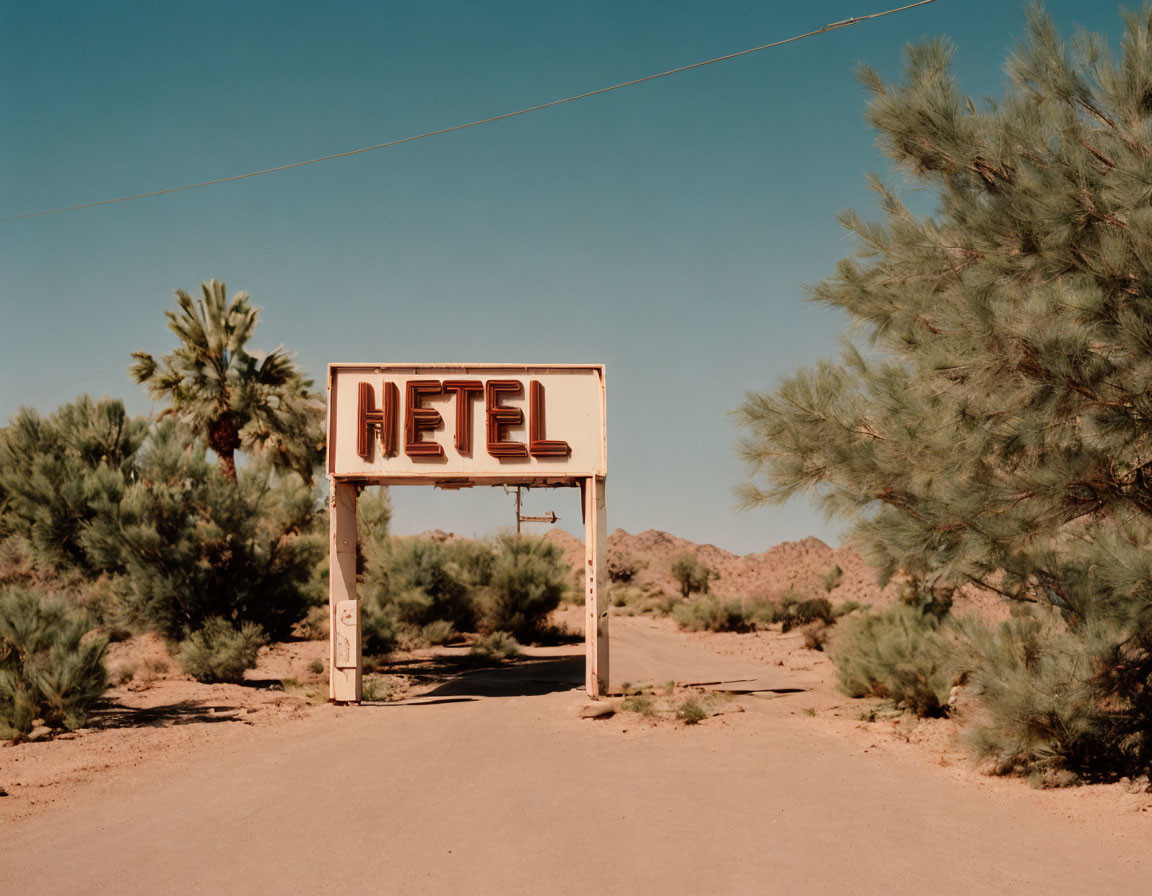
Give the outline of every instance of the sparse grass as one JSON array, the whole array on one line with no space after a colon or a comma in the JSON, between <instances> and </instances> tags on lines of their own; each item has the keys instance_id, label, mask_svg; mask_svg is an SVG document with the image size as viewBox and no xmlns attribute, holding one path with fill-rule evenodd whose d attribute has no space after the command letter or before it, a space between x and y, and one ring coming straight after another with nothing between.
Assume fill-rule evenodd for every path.
<instances>
[{"instance_id":1,"label":"sparse grass","mask_svg":"<svg viewBox=\"0 0 1152 896\"><path fill-rule=\"evenodd\" d=\"M815 708L811 707L803 708L803 714L807 717L813 718L816 717L816 712Z\"/></svg>"},{"instance_id":2,"label":"sparse grass","mask_svg":"<svg viewBox=\"0 0 1152 896\"><path fill-rule=\"evenodd\" d=\"M694 698L688 698L681 703L676 709L676 717L681 721L689 725L697 724L709 716L706 711Z\"/></svg>"},{"instance_id":3,"label":"sparse grass","mask_svg":"<svg viewBox=\"0 0 1152 896\"><path fill-rule=\"evenodd\" d=\"M713 707L724 700L722 696L693 689L677 694L677 684L671 680L658 686L636 686L626 681L622 686L623 698L619 705L619 711L636 713L648 719L671 717L685 724L696 724L713 714Z\"/></svg>"},{"instance_id":4,"label":"sparse grass","mask_svg":"<svg viewBox=\"0 0 1152 896\"><path fill-rule=\"evenodd\" d=\"M620 709L625 712L634 712L646 716L651 716L655 714L655 702L650 695L638 693L627 697L620 703Z\"/></svg>"},{"instance_id":5,"label":"sparse grass","mask_svg":"<svg viewBox=\"0 0 1152 896\"><path fill-rule=\"evenodd\" d=\"M311 703L321 702L324 698L321 697L315 684L304 683L293 677L281 679L281 686L285 693L304 698L306 700Z\"/></svg>"}]
</instances>

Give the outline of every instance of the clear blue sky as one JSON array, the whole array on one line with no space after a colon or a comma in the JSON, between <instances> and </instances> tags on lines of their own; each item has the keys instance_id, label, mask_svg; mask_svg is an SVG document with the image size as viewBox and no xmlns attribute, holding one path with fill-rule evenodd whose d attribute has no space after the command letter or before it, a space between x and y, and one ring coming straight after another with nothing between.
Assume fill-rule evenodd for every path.
<instances>
[{"instance_id":1,"label":"clear blue sky","mask_svg":"<svg viewBox=\"0 0 1152 896\"><path fill-rule=\"evenodd\" d=\"M887 169L862 118L864 98L852 72L862 60L895 77L904 44L943 33L958 46L956 73L973 96L1001 93L1004 54L1023 32L1024 12L1012 0L938 0L932 5L604 96L400 147L203 190L0 224L0 420L24 404L48 411L82 392L123 397L134 413L152 409L124 372L132 349L166 352L174 343L163 322L174 289L215 277L251 293L264 312L255 347L289 346L318 383L328 361L541 361L607 363L609 404L609 524L635 531L654 527L744 553L813 533L835 543L839 532L805 504L738 512L730 490L742 475L731 417L747 389L768 388L796 366L833 353L842 319L805 301L802 285L820 280L853 247L834 219L840 209L873 210L864 174ZM0 2L0 215L18 214L216 178L395 139L528 106L764 43L895 5L884 0L571 2L114 2ZM486 532L512 521L511 500L495 489L449 494L405 488L394 493L396 531ZM1048 4L1058 23L1119 34L1118 5L1106 0ZM555 510L578 532L578 500L566 492L532 495L528 512Z\"/></svg>"}]
</instances>

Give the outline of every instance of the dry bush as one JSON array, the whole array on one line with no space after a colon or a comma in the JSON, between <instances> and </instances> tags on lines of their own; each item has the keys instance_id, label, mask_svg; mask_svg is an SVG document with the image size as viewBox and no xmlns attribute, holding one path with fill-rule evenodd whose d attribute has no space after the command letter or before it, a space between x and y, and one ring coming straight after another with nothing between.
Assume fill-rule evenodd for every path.
<instances>
[{"instance_id":1,"label":"dry bush","mask_svg":"<svg viewBox=\"0 0 1152 896\"><path fill-rule=\"evenodd\" d=\"M679 603L673 611L673 617L681 628L691 631L736 632L746 631L751 627L739 601L725 601L713 595L706 595L698 599Z\"/></svg>"},{"instance_id":2,"label":"dry bush","mask_svg":"<svg viewBox=\"0 0 1152 896\"><path fill-rule=\"evenodd\" d=\"M237 682L242 680L246 670L255 667L258 651L267 641L266 635L258 625L249 622L236 629L228 620L218 617L212 617L206 621L202 628L194 632L180 644L178 651L179 660L185 671L200 682Z\"/></svg>"},{"instance_id":3,"label":"dry bush","mask_svg":"<svg viewBox=\"0 0 1152 896\"><path fill-rule=\"evenodd\" d=\"M517 657L521 654L520 645L512 634L502 631L496 631L478 638L473 644L468 655L482 659L500 661Z\"/></svg>"},{"instance_id":4,"label":"dry bush","mask_svg":"<svg viewBox=\"0 0 1152 896\"><path fill-rule=\"evenodd\" d=\"M898 707L922 716L946 715L948 695L956 677L957 663L955 648L942 633L940 622L933 616L907 606L895 606L882 612L854 617L845 621L829 646L829 654L835 665L840 686L844 693L855 698L869 696L889 699Z\"/></svg>"},{"instance_id":5,"label":"dry bush","mask_svg":"<svg viewBox=\"0 0 1152 896\"><path fill-rule=\"evenodd\" d=\"M810 650L823 651L828 639L830 630L830 626L825 622L818 620L802 627L801 632L803 639L805 648Z\"/></svg>"}]
</instances>

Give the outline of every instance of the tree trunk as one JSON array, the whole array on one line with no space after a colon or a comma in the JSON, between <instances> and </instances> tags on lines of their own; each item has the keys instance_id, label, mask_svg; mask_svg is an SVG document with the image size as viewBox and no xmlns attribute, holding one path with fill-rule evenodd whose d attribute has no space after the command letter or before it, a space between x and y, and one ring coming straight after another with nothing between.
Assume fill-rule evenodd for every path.
<instances>
[{"instance_id":1,"label":"tree trunk","mask_svg":"<svg viewBox=\"0 0 1152 896\"><path fill-rule=\"evenodd\" d=\"M229 411L225 411L209 425L208 437L209 445L218 456L220 469L224 476L232 481L236 481L237 475L234 457L234 453L240 444L239 432L234 415Z\"/></svg>"},{"instance_id":2,"label":"tree trunk","mask_svg":"<svg viewBox=\"0 0 1152 896\"><path fill-rule=\"evenodd\" d=\"M237 476L236 467L233 452L229 451L226 453L218 453L218 460L220 469L223 475L228 479L232 481L237 481Z\"/></svg>"}]
</instances>

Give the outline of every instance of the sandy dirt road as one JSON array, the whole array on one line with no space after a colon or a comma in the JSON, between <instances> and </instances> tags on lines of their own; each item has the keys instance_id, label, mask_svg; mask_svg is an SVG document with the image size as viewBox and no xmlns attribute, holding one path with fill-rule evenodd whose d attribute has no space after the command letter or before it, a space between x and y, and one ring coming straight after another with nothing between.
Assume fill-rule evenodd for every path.
<instances>
[{"instance_id":1,"label":"sandy dirt road","mask_svg":"<svg viewBox=\"0 0 1152 896\"><path fill-rule=\"evenodd\" d=\"M652 725L628 713L597 722L575 717L582 657L567 647L508 673L485 673L450 682L414 704L318 708L297 721L265 728L234 725L186 753L141 763L127 773L81 786L47 812L4 820L0 846L0 885L6 894L136 894L690 894L1147 894L1152 888L1152 843L1143 836L1122 837L1046 811L1020 784L1020 797L1005 799L1002 789L978 787L936 769L835 737L785 708L803 693L740 698L747 711L713 718L698 726ZM803 676L710 652L699 644L638 620L620 619L613 629L613 680L753 678L766 687L804 688Z\"/></svg>"}]
</instances>

